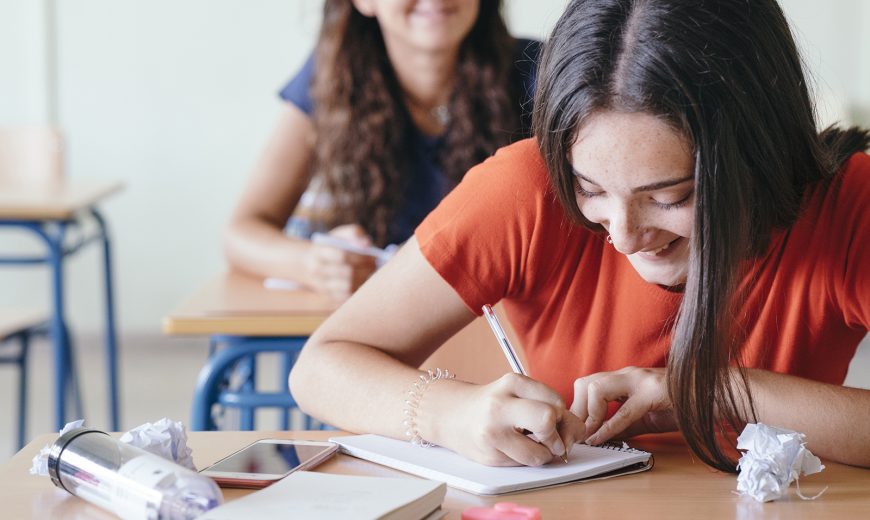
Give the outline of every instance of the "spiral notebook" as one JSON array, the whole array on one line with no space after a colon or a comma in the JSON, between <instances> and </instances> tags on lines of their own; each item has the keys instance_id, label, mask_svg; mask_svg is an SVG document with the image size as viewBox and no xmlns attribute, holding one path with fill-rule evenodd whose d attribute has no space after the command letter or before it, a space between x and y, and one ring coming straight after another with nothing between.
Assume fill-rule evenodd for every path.
<instances>
[{"instance_id":1,"label":"spiral notebook","mask_svg":"<svg viewBox=\"0 0 870 520\"><path fill-rule=\"evenodd\" d=\"M343 453L429 479L445 482L449 486L480 495L496 495L527 490L572 482L599 479L645 471L651 468L653 459L650 453L622 445L591 446L583 444L575 444L570 453L567 465L560 460L541 467L491 467L471 461L451 451L441 447L421 448L410 443L381 436L368 434L362 435L336 437L329 439L340 445Z\"/></svg>"}]
</instances>

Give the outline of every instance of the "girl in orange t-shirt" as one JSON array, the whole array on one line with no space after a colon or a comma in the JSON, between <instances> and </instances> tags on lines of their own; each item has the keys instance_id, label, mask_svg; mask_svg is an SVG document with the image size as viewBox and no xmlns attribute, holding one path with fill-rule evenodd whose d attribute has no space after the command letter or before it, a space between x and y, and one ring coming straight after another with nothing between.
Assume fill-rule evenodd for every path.
<instances>
[{"instance_id":1,"label":"girl in orange t-shirt","mask_svg":"<svg viewBox=\"0 0 870 520\"><path fill-rule=\"evenodd\" d=\"M859 129L817 131L800 61L786 20L775 0L710 2L575 0L570 3L548 39L538 76L533 127L536 139L513 144L467 174L463 181L418 228L413 239L314 334L290 376L291 390L304 410L338 427L439 444L488 465L545 464L575 442L601 443L617 435L678 429L702 461L732 472L735 465L719 435L755 421L802 431L816 455L842 462L870 467L870 391L840 386L850 359L870 326L870 216L860 208L870 195L869 133ZM474 385L412 369L479 313L483 304L501 301L524 345L532 378L511 374L487 385ZM413 398L415 417L406 422L407 392L421 376L425 382Z\"/></svg>"}]
</instances>

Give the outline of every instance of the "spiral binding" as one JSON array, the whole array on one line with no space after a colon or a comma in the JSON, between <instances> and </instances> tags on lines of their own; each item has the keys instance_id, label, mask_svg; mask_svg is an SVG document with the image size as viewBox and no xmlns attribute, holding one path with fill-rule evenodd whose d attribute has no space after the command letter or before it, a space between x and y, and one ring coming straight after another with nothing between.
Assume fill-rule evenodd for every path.
<instances>
[{"instance_id":1,"label":"spiral binding","mask_svg":"<svg viewBox=\"0 0 870 520\"><path fill-rule=\"evenodd\" d=\"M607 442L600 445L597 445L597 447L614 451L626 452L627 453L641 454L646 453L645 451L636 449L631 447L626 443L624 441L621 445L614 442Z\"/></svg>"}]
</instances>

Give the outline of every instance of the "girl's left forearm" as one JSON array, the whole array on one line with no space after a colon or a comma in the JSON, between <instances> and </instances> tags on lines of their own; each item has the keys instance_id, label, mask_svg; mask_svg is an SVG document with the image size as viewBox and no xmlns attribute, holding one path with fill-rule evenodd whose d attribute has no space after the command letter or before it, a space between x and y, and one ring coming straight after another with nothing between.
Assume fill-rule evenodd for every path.
<instances>
[{"instance_id":1,"label":"girl's left forearm","mask_svg":"<svg viewBox=\"0 0 870 520\"><path fill-rule=\"evenodd\" d=\"M846 387L758 369L748 369L747 375L754 402L758 422L797 431L806 434L808 448L816 455L833 461L870 468L870 390ZM752 417L744 417L748 422Z\"/></svg>"}]
</instances>

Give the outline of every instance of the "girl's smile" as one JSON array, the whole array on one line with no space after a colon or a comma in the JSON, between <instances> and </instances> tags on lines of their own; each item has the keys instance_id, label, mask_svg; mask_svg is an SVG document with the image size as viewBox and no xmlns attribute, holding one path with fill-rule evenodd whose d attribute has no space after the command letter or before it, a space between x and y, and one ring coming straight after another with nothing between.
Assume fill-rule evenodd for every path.
<instances>
[{"instance_id":1,"label":"girl's smile","mask_svg":"<svg viewBox=\"0 0 870 520\"><path fill-rule=\"evenodd\" d=\"M641 277L651 283L669 286L684 284L688 266L689 244L694 222L694 164L690 145L681 135L660 119L647 114L606 111L591 116L579 130L577 139L571 149L571 161L575 175L576 200L580 210L588 220L601 225L610 235L613 247L628 258Z\"/></svg>"}]
</instances>

